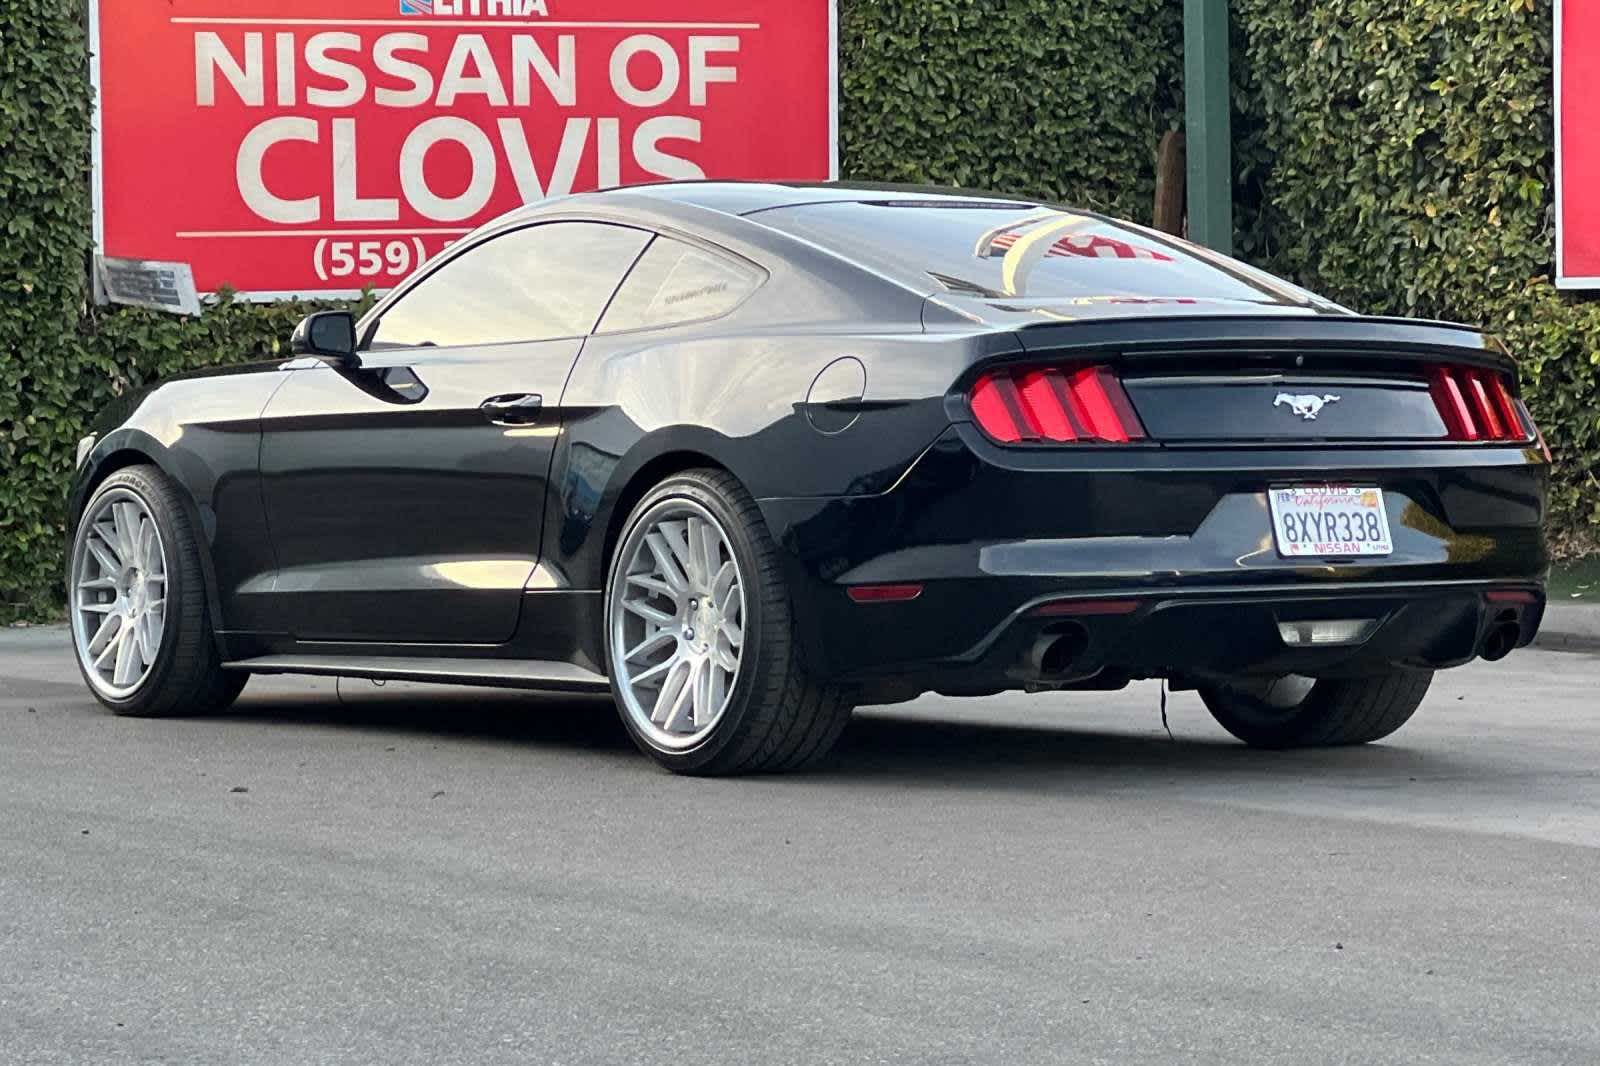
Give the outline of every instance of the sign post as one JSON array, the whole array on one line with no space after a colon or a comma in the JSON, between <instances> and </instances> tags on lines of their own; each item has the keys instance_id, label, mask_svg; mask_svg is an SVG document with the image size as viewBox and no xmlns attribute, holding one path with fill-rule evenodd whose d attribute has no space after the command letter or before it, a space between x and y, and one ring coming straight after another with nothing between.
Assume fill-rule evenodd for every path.
<instances>
[{"instance_id":1,"label":"sign post","mask_svg":"<svg viewBox=\"0 0 1600 1066\"><path fill-rule=\"evenodd\" d=\"M524 202L573 192L667 179L722 178L823 181L836 176L836 17L832 0L672 0L339 0L168 0L162 3L91 0L97 115L94 174L97 251L107 256L189 263L201 293L229 287L251 298L355 295L364 287L387 288L468 230Z\"/></svg>"},{"instance_id":2,"label":"sign post","mask_svg":"<svg viewBox=\"0 0 1600 1066\"><path fill-rule=\"evenodd\" d=\"M1571 289L1600 288L1600 123L1594 118L1594 102L1600 99L1600 6L1589 0L1555 0L1556 263L1557 287Z\"/></svg>"},{"instance_id":3,"label":"sign post","mask_svg":"<svg viewBox=\"0 0 1600 1066\"><path fill-rule=\"evenodd\" d=\"M1225 254L1231 254L1233 235L1228 0L1184 0L1184 39L1188 220L1189 239Z\"/></svg>"}]
</instances>

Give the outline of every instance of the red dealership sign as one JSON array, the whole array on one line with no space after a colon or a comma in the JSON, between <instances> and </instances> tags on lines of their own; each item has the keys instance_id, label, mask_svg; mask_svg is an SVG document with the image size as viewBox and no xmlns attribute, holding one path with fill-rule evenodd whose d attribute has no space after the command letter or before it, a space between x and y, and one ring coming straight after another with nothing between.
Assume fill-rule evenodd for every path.
<instances>
[{"instance_id":1,"label":"red dealership sign","mask_svg":"<svg viewBox=\"0 0 1600 1066\"><path fill-rule=\"evenodd\" d=\"M1600 5L1591 0L1555 0L1555 47L1557 234L1557 284L1564 288L1600 288L1600 117L1596 117L1600 99Z\"/></svg>"},{"instance_id":2,"label":"red dealership sign","mask_svg":"<svg viewBox=\"0 0 1600 1066\"><path fill-rule=\"evenodd\" d=\"M468 230L525 201L569 192L672 178L828 179L836 173L835 15L830 0L300 0L93 0L98 106L95 177L97 244L106 255L190 263L201 292L225 286L263 297L386 288Z\"/></svg>"}]
</instances>

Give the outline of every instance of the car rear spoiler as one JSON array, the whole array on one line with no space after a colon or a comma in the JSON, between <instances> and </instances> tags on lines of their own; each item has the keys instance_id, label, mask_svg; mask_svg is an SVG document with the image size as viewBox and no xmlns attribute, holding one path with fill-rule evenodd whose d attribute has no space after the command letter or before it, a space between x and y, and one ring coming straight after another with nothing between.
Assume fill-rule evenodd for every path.
<instances>
[{"instance_id":1,"label":"car rear spoiler","mask_svg":"<svg viewBox=\"0 0 1600 1066\"><path fill-rule=\"evenodd\" d=\"M1260 316L1164 315L1070 322L1042 322L1019 325L1014 332L1026 352L1085 350L1111 351L1126 362L1181 361L1202 355L1283 353L1301 351L1340 355L1354 362L1405 362L1464 364L1515 373L1515 363L1499 340L1470 326L1428 320L1344 315L1266 315Z\"/></svg>"}]
</instances>

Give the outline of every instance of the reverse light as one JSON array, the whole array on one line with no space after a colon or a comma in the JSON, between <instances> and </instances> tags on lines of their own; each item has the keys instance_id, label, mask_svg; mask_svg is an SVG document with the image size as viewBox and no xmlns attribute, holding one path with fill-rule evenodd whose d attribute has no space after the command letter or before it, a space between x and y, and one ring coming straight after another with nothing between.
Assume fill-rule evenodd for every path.
<instances>
[{"instance_id":1,"label":"reverse light","mask_svg":"<svg viewBox=\"0 0 1600 1066\"><path fill-rule=\"evenodd\" d=\"M1370 619L1326 620L1283 622L1278 625L1280 636L1285 645L1293 647L1354 645L1365 641L1375 627L1375 621Z\"/></svg>"},{"instance_id":2,"label":"reverse light","mask_svg":"<svg viewBox=\"0 0 1600 1066\"><path fill-rule=\"evenodd\" d=\"M1145 430L1114 371L1104 366L996 370L986 374L976 382L969 397L973 416L980 429L993 440L1005 444L1047 442L1125 443L1146 438Z\"/></svg>"},{"instance_id":3,"label":"reverse light","mask_svg":"<svg viewBox=\"0 0 1600 1066\"><path fill-rule=\"evenodd\" d=\"M1529 429L1531 421L1509 391L1505 377L1498 372L1476 368L1456 367L1436 367L1429 372L1430 392L1446 427L1448 439L1455 441L1526 441L1534 437Z\"/></svg>"}]
</instances>

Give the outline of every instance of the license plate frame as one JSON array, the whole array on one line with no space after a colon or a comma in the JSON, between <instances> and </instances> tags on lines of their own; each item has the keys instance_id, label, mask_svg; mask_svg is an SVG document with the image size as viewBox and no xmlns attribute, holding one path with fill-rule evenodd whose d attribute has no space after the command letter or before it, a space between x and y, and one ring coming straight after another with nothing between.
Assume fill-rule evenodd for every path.
<instances>
[{"instance_id":1,"label":"license plate frame","mask_svg":"<svg viewBox=\"0 0 1600 1066\"><path fill-rule=\"evenodd\" d=\"M1269 487L1268 498L1274 546L1281 558L1381 558L1393 555L1394 547L1382 489L1372 486L1325 484L1300 484Z\"/></svg>"}]
</instances>

